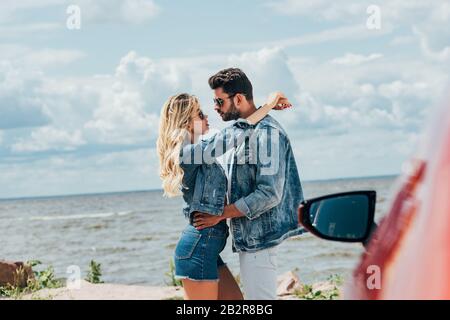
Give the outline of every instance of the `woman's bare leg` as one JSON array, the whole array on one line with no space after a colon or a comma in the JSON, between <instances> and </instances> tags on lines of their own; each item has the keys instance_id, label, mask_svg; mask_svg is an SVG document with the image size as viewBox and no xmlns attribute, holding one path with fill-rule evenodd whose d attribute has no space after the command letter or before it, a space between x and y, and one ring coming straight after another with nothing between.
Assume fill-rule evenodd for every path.
<instances>
[{"instance_id":1,"label":"woman's bare leg","mask_svg":"<svg viewBox=\"0 0 450 320\"><path fill-rule=\"evenodd\" d=\"M185 294L185 300L217 300L218 298L219 283L216 281L195 281L187 279L183 279L182 281Z\"/></svg>"},{"instance_id":2,"label":"woman's bare leg","mask_svg":"<svg viewBox=\"0 0 450 320\"><path fill-rule=\"evenodd\" d=\"M226 265L222 265L224 266L219 267L219 279L218 300L243 300L243 296L238 284L237 283L231 272Z\"/></svg>"}]
</instances>

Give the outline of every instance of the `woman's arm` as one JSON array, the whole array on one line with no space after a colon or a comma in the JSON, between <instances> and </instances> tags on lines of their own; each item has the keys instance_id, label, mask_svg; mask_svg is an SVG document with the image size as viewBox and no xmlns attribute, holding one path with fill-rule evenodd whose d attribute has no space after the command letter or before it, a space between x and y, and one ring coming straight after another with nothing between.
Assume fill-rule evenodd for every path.
<instances>
[{"instance_id":1,"label":"woman's arm","mask_svg":"<svg viewBox=\"0 0 450 320\"><path fill-rule=\"evenodd\" d=\"M199 165L203 164L204 156L208 156L219 157L229 150L242 144L252 132L248 130L238 130L226 128L208 139L197 142L199 143L184 145L181 152L181 156L180 160L182 167L186 165ZM282 92L275 92L269 96L268 102L265 104L246 119L249 124L254 125L258 123L262 119L273 109L278 110L282 110L292 106Z\"/></svg>"},{"instance_id":2,"label":"woman's arm","mask_svg":"<svg viewBox=\"0 0 450 320\"><path fill-rule=\"evenodd\" d=\"M246 119L249 123L253 125L257 123L262 119L273 109L278 110L282 110L288 108L292 106L288 100L283 93L279 92L275 92L269 96L269 102L265 104L260 108L248 117Z\"/></svg>"},{"instance_id":3,"label":"woman's arm","mask_svg":"<svg viewBox=\"0 0 450 320\"><path fill-rule=\"evenodd\" d=\"M245 141L246 137L251 135L251 131L247 130L234 130L234 128L225 128L211 137L193 144L184 144L181 149L180 156L180 164L183 169L187 166L194 167L213 161L211 159L218 157Z\"/></svg>"}]
</instances>

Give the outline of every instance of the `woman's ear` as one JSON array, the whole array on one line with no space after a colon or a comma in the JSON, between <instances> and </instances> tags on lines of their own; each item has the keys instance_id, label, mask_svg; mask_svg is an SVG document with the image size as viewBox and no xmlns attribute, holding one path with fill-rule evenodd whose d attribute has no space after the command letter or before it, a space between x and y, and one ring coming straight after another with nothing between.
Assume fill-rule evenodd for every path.
<instances>
[{"instance_id":1,"label":"woman's ear","mask_svg":"<svg viewBox=\"0 0 450 320\"><path fill-rule=\"evenodd\" d=\"M192 135L193 131L193 126L192 121L187 127L186 129L185 129L188 134L191 135Z\"/></svg>"}]
</instances>

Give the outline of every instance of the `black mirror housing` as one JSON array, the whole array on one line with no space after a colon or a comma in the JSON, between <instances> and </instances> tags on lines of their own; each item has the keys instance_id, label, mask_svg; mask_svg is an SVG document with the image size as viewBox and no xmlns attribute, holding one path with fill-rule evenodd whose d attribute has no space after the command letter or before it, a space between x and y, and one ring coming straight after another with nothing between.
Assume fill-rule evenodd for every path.
<instances>
[{"instance_id":1,"label":"black mirror housing","mask_svg":"<svg viewBox=\"0 0 450 320\"><path fill-rule=\"evenodd\" d=\"M356 191L333 194L303 201L298 210L299 222L306 229L318 237L328 240L348 242L359 242L366 243L373 230L376 198L376 192L372 190L366 190L362 191Z\"/></svg>"}]
</instances>

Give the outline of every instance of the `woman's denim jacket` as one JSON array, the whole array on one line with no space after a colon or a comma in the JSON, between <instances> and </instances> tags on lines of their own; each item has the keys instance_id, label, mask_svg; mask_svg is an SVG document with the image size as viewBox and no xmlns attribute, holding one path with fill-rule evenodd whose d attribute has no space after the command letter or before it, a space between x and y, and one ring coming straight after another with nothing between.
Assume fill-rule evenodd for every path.
<instances>
[{"instance_id":1,"label":"woman's denim jacket","mask_svg":"<svg viewBox=\"0 0 450 320\"><path fill-rule=\"evenodd\" d=\"M230 150L234 146L241 143L250 133L243 130L235 131L228 128L219 132L212 137L194 144L185 141L180 151L180 165L184 172L182 183L183 203L183 212L185 216L192 224L192 213L197 211L214 215L222 215L224 208L227 189L227 180L222 166L217 162L216 157L223 155L224 151Z\"/></svg>"},{"instance_id":2,"label":"woman's denim jacket","mask_svg":"<svg viewBox=\"0 0 450 320\"><path fill-rule=\"evenodd\" d=\"M235 146L231 175L230 201L245 216L231 219L230 225L233 236L233 251L256 251L278 245L286 238L303 233L304 229L298 226L297 209L303 199L303 194L296 164L289 139L279 123L270 116L267 116L256 125L250 125L245 119L240 119L208 140L204 140L196 144L185 144L180 153L180 164L184 172L183 185L184 213L190 220L193 212L198 211L216 215L222 215L227 188L227 180L221 165L214 159Z\"/></svg>"}]
</instances>

